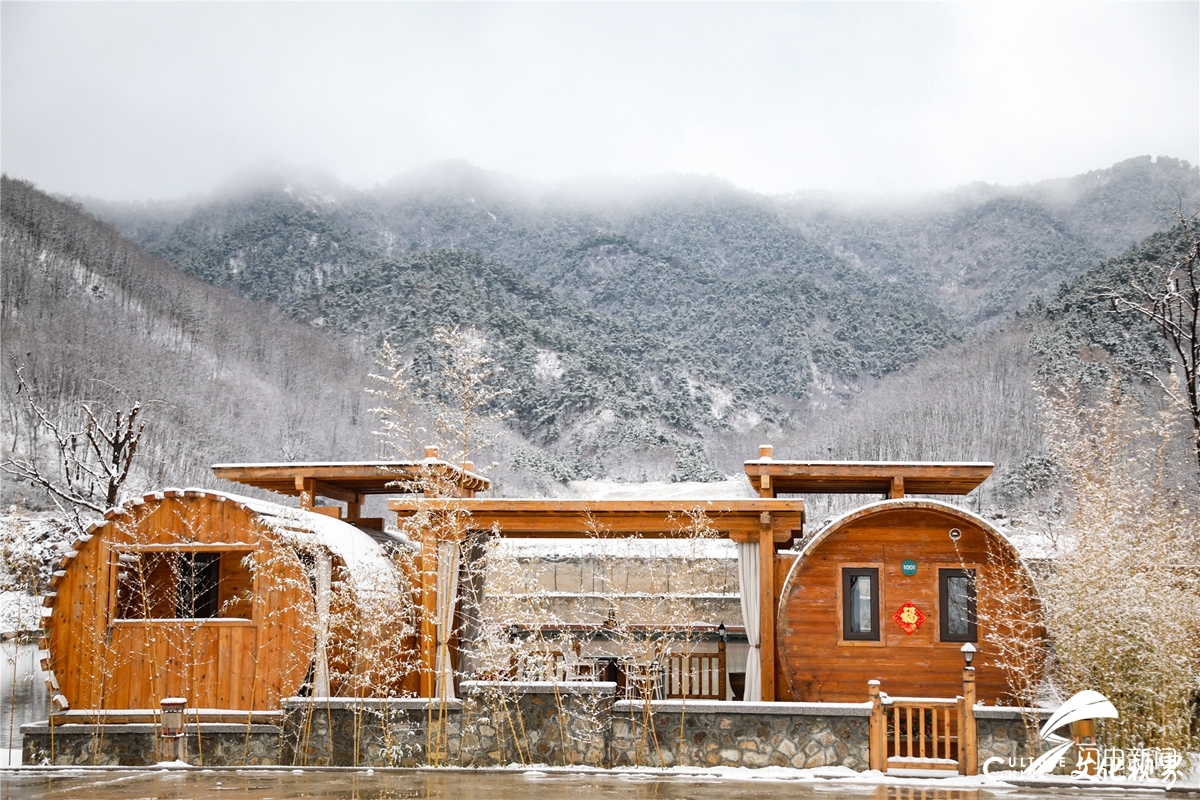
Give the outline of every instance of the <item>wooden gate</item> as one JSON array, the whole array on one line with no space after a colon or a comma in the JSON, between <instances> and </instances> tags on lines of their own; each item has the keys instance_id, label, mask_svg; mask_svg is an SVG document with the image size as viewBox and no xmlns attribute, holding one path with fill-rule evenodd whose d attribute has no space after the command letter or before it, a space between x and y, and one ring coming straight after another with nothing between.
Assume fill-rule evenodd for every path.
<instances>
[{"instance_id":1,"label":"wooden gate","mask_svg":"<svg viewBox=\"0 0 1200 800\"><path fill-rule=\"evenodd\" d=\"M880 682L874 679L868 683L871 712L869 737L870 753L870 768L884 772L890 769L913 769L954 771L963 775L977 775L978 759L974 705L975 701L974 670L967 670L964 675L964 694L953 699L909 697L891 697L880 691Z\"/></svg>"}]
</instances>

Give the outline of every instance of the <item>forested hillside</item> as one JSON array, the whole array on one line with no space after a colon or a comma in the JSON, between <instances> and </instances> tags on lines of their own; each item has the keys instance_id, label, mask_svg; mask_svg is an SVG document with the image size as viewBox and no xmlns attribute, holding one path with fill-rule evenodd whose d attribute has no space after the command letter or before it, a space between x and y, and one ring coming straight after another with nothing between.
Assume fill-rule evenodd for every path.
<instances>
[{"instance_id":1,"label":"forested hillside","mask_svg":"<svg viewBox=\"0 0 1200 800\"><path fill-rule=\"evenodd\" d=\"M537 459L552 476L605 475L617 468L611 455L633 448L664 448L680 455L668 474L678 479L710 476L715 465L699 453L697 442L747 434L762 425L796 428L815 405L843 407L863 388L1005 319L1116 253L1119 245L1170 225L1170 208L1197 196L1198 170L1175 159L1142 157L1077 177L1012 188L976 185L918 201L850 205L846 200L758 196L712 178L677 177L635 182L553 187L525 184L460 163L438 165L369 191L355 191L325 177L259 181L189 207L92 203L97 212L183 270L256 299L271 300L299 320L353 336L371 350L387 340L420 358L436 325L473 324L487 337L501 366L514 427L541 450Z\"/></svg>"},{"instance_id":2,"label":"forested hillside","mask_svg":"<svg viewBox=\"0 0 1200 800\"><path fill-rule=\"evenodd\" d=\"M222 460L361 458L375 453L362 388L370 361L352 344L291 320L269 304L253 302L199 280L150 255L76 205L49 197L27 183L5 177L2 184L3 299L0 332L3 343L3 446L6 458L16 453L51 456L51 445L23 396L18 396L13 367L19 365L33 395L55 418L77 423L82 402L126 410L134 400L145 403L149 427L130 488L213 483L209 465ZM44 503L39 493L5 475L4 502Z\"/></svg>"},{"instance_id":3,"label":"forested hillside","mask_svg":"<svg viewBox=\"0 0 1200 800\"><path fill-rule=\"evenodd\" d=\"M172 204L88 204L154 253L150 254L68 201L50 199L22 181L4 181L4 352L22 365L33 389L62 409L115 390L155 404L151 484L210 481L206 466L220 460L367 458L378 454L364 389L376 350L386 339L402 349L418 376L432 368L432 333L438 326L475 326L499 365L500 411L513 412L494 453L501 492L547 491L572 478L701 479L731 472L767 438L788 457L992 460L1001 467L980 502L1025 502L1047 472L1033 385L1083 375L1096 386L1116 371L1132 386L1167 363L1156 333L1139 321L1105 313L1096 300L1097 286L1118 284L1147 260L1171 250L1166 204L1197 195L1197 170L1179 161L1144 158L1074 178L1012 189L978 185L903 207L755 196L713 179L685 178L574 188L525 185L460 164L444 165L364 193L315 178L242 187L222 199ZM28 451L40 446L5 365L6 448ZM1118 241L1150 235L1137 249L1108 260Z\"/></svg>"}]
</instances>

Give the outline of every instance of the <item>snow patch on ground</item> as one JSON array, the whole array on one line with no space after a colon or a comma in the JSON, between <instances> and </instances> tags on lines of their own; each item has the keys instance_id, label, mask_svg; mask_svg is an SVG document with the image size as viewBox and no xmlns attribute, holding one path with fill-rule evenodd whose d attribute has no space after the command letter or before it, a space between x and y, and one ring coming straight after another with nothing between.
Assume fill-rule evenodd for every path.
<instances>
[{"instance_id":1,"label":"snow patch on ground","mask_svg":"<svg viewBox=\"0 0 1200 800\"><path fill-rule=\"evenodd\" d=\"M40 598L21 591L0 591L0 634L6 633L38 630L40 626L40 614L41 602Z\"/></svg>"},{"instance_id":2,"label":"snow patch on ground","mask_svg":"<svg viewBox=\"0 0 1200 800\"><path fill-rule=\"evenodd\" d=\"M799 769L788 767L651 767L643 766L608 768L578 766L556 767L543 764L523 764L511 763L505 769L521 772L533 779L565 774L605 774L621 776L630 780L661 780L665 778L685 778L713 781L808 782L903 786L924 789L949 789L966 790L1015 788L1000 777L983 775L973 776L904 777L886 774L873 770L861 772L842 766L835 766Z\"/></svg>"}]
</instances>

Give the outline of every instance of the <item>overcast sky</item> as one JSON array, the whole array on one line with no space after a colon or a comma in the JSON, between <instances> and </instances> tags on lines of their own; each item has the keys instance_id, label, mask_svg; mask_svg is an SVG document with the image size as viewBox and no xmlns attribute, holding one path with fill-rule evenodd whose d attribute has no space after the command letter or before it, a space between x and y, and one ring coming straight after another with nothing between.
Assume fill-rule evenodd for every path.
<instances>
[{"instance_id":1,"label":"overcast sky","mask_svg":"<svg viewBox=\"0 0 1200 800\"><path fill-rule=\"evenodd\" d=\"M907 192L950 187L975 180L1011 184L1080 173L1143 153L1200 161L1200 2L1034 5L857 3L749 4L572 4L2 3L0 159L4 171L51 191L121 199L172 197L212 190L235 175L271 164L322 169L354 185L368 186L435 160L456 159L538 181L605 175L634 177L669 172L711 174L763 193L816 189L857 192Z\"/></svg>"}]
</instances>

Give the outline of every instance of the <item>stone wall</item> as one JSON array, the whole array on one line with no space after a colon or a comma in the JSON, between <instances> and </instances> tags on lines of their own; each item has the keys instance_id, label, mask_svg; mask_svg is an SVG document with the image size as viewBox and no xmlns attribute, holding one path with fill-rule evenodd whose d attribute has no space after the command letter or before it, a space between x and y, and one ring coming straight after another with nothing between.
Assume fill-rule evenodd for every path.
<instances>
[{"instance_id":1,"label":"stone wall","mask_svg":"<svg viewBox=\"0 0 1200 800\"><path fill-rule=\"evenodd\" d=\"M283 702L284 718L280 759L284 765L311 766L414 766L456 764L460 748L462 702L419 699L290 698Z\"/></svg>"},{"instance_id":2,"label":"stone wall","mask_svg":"<svg viewBox=\"0 0 1200 800\"><path fill-rule=\"evenodd\" d=\"M462 682L462 700L293 698L283 702L283 725L188 724L186 760L193 765L222 766L278 764L304 766L494 766L512 763L608 767L629 766L781 766L803 768L840 765L859 770L868 769L870 704L748 703L673 700L646 702L617 699L616 684L602 682ZM53 732L44 722L24 726L24 764L150 766L164 758L156 749L154 725L58 725ZM976 707L980 767L989 758L1013 759L1019 769L1029 753L1019 708Z\"/></svg>"},{"instance_id":3,"label":"stone wall","mask_svg":"<svg viewBox=\"0 0 1200 800\"><path fill-rule=\"evenodd\" d=\"M985 707L977 706L975 710L977 729L978 763L981 770L985 761L995 756L1005 761L1004 767L996 766L995 769L1022 769L1030 763L1030 752L1027 733L1024 726L1021 709L1014 707ZM1049 712L1038 710L1031 710L1039 725L1048 718Z\"/></svg>"},{"instance_id":4,"label":"stone wall","mask_svg":"<svg viewBox=\"0 0 1200 800\"><path fill-rule=\"evenodd\" d=\"M463 682L459 688L464 699L447 702L418 699L374 700L331 699L286 701L282 757L285 764L308 765L420 766L425 765L490 766L518 763L606 766L607 745L616 687L614 683L486 682Z\"/></svg>"},{"instance_id":5,"label":"stone wall","mask_svg":"<svg viewBox=\"0 0 1200 800\"><path fill-rule=\"evenodd\" d=\"M790 767L803 768L840 765L864 771L869 764L869 704L760 703L687 702L678 700L653 702L625 701L615 704L610 765Z\"/></svg>"},{"instance_id":6,"label":"stone wall","mask_svg":"<svg viewBox=\"0 0 1200 800\"><path fill-rule=\"evenodd\" d=\"M158 747L157 726L149 723L94 725L66 724L51 728L46 722L22 725L23 744L22 763L67 766L89 765L142 767L151 766L169 757ZM193 723L186 726L185 761L196 766L276 765L280 763L280 728L274 725L254 724Z\"/></svg>"},{"instance_id":7,"label":"stone wall","mask_svg":"<svg viewBox=\"0 0 1200 800\"><path fill-rule=\"evenodd\" d=\"M282 763L302 765L415 766L423 765L492 766L513 763L597 766L780 766L809 767L839 765L866 770L868 762L868 704L748 703L675 701L617 701L615 683L465 682L460 686L463 700L444 703L421 700L287 700Z\"/></svg>"},{"instance_id":8,"label":"stone wall","mask_svg":"<svg viewBox=\"0 0 1200 800\"><path fill-rule=\"evenodd\" d=\"M464 682L462 686L464 696L461 763L465 766L492 766L515 762L609 767L609 740L611 733L616 684L609 682L526 682Z\"/></svg>"}]
</instances>

